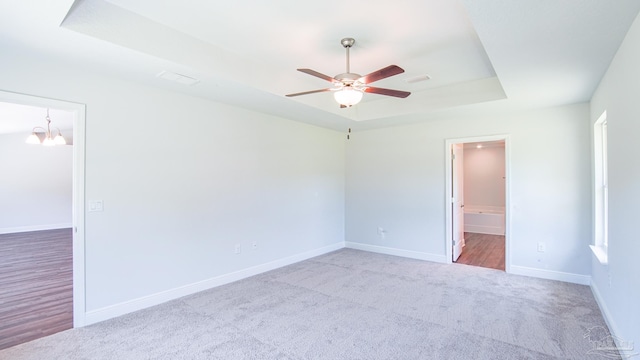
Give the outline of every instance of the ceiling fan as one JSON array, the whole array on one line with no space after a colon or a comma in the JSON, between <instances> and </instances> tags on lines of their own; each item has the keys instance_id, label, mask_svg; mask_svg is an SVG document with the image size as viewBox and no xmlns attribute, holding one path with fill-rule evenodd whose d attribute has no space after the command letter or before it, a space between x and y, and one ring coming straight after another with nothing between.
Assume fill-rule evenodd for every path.
<instances>
[{"instance_id":1,"label":"ceiling fan","mask_svg":"<svg viewBox=\"0 0 640 360\"><path fill-rule=\"evenodd\" d=\"M349 107L358 103L362 99L364 91L365 92L401 98L405 98L411 94L410 92L376 87L371 86L368 84L405 72L400 66L391 65L364 76L350 72L349 49L354 45L355 41L353 38L345 38L340 41L342 45L346 50L346 72L335 76L331 77L310 69L303 68L297 70L304 73L323 79L330 82L335 86L328 88L296 93L285 95L288 97L292 97L322 92L333 91L335 99L339 103L341 108Z\"/></svg>"}]
</instances>

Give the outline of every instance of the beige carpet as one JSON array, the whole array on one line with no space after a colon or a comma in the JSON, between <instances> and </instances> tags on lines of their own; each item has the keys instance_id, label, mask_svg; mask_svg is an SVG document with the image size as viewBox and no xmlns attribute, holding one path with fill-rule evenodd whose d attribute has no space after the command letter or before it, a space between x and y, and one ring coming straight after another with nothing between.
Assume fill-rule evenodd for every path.
<instances>
[{"instance_id":1,"label":"beige carpet","mask_svg":"<svg viewBox=\"0 0 640 360\"><path fill-rule=\"evenodd\" d=\"M1 359L311 359L605 359L590 337L585 337L589 329L607 330L589 287L511 275L500 271L462 265L445 265L353 250L344 249L257 276L84 328L70 330L1 351Z\"/></svg>"}]
</instances>

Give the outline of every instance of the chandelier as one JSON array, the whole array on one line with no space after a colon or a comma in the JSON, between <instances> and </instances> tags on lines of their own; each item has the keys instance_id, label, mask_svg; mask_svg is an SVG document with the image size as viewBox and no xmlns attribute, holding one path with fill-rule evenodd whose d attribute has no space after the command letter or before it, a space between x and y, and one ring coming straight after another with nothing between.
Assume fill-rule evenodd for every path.
<instances>
[{"instance_id":1,"label":"chandelier","mask_svg":"<svg viewBox=\"0 0 640 360\"><path fill-rule=\"evenodd\" d=\"M26 140L26 144L41 144L45 146L66 145L66 141L62 135L59 128L53 128L57 131L57 135L52 136L51 127L50 125L51 121L49 115L49 109L47 109L47 113L46 117L47 125L46 129L43 127L38 126L34 127L30 136ZM44 132L44 139L41 141L37 131L38 129L42 130L41 133Z\"/></svg>"}]
</instances>

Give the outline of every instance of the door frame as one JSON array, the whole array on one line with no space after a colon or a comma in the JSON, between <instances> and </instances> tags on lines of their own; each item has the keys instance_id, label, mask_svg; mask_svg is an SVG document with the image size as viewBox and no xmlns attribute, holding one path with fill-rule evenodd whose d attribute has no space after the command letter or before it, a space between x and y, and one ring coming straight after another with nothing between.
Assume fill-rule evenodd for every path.
<instances>
[{"instance_id":1,"label":"door frame","mask_svg":"<svg viewBox=\"0 0 640 360\"><path fill-rule=\"evenodd\" d=\"M458 144L495 141L505 141L505 242L505 271L510 274L511 270L510 236L511 222L510 189L511 150L510 135L506 134L493 135L459 138L446 139L445 144L445 222L445 256L448 264L453 263L452 258L453 235L452 230L452 218L453 204L451 200L452 188L452 162L451 149L453 144Z\"/></svg>"},{"instance_id":2,"label":"door frame","mask_svg":"<svg viewBox=\"0 0 640 360\"><path fill-rule=\"evenodd\" d=\"M86 304L85 289L85 173L85 123L86 106L82 104L59 100L17 93L0 91L0 101L10 103L32 106L61 109L72 112L74 116L73 133L73 161L72 220L73 229L72 233L73 271L73 326L77 328L85 325Z\"/></svg>"},{"instance_id":3,"label":"door frame","mask_svg":"<svg viewBox=\"0 0 640 360\"><path fill-rule=\"evenodd\" d=\"M451 144L450 152L454 157L451 162L451 169L452 178L450 195L452 207L452 224L451 228L452 232L452 256L451 260L455 262L463 252L464 242L464 181L460 181L460 177L464 178L464 144L460 143ZM458 257L454 256L458 253Z\"/></svg>"}]
</instances>

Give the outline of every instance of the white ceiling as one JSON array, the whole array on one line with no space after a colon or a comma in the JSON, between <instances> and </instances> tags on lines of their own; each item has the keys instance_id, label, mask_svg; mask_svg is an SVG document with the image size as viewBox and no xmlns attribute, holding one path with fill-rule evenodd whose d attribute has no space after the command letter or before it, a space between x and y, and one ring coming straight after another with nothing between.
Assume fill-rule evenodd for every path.
<instances>
[{"instance_id":1,"label":"white ceiling","mask_svg":"<svg viewBox=\"0 0 640 360\"><path fill-rule=\"evenodd\" d=\"M467 112L500 111L551 106L588 101L640 8L640 0L460 0L345 1L329 0L310 2L288 0L258 1L156 0L0 1L0 44L5 49L16 46L52 59L61 60L107 74L321 126L342 130L348 127L363 129L409 123ZM331 76L345 72L345 52L339 41L344 37L353 37L357 41L351 52L351 71L363 75L391 64L405 68L405 73L377 82L375 86L411 91L412 95L405 99L366 94L363 103L348 109L339 109L329 92L289 98L285 94L328 87L329 83L294 70L298 68L310 68ZM161 71L169 71L200 79L197 84L188 86L157 78ZM429 74L430 80L412 83L406 81Z\"/></svg>"}]
</instances>

